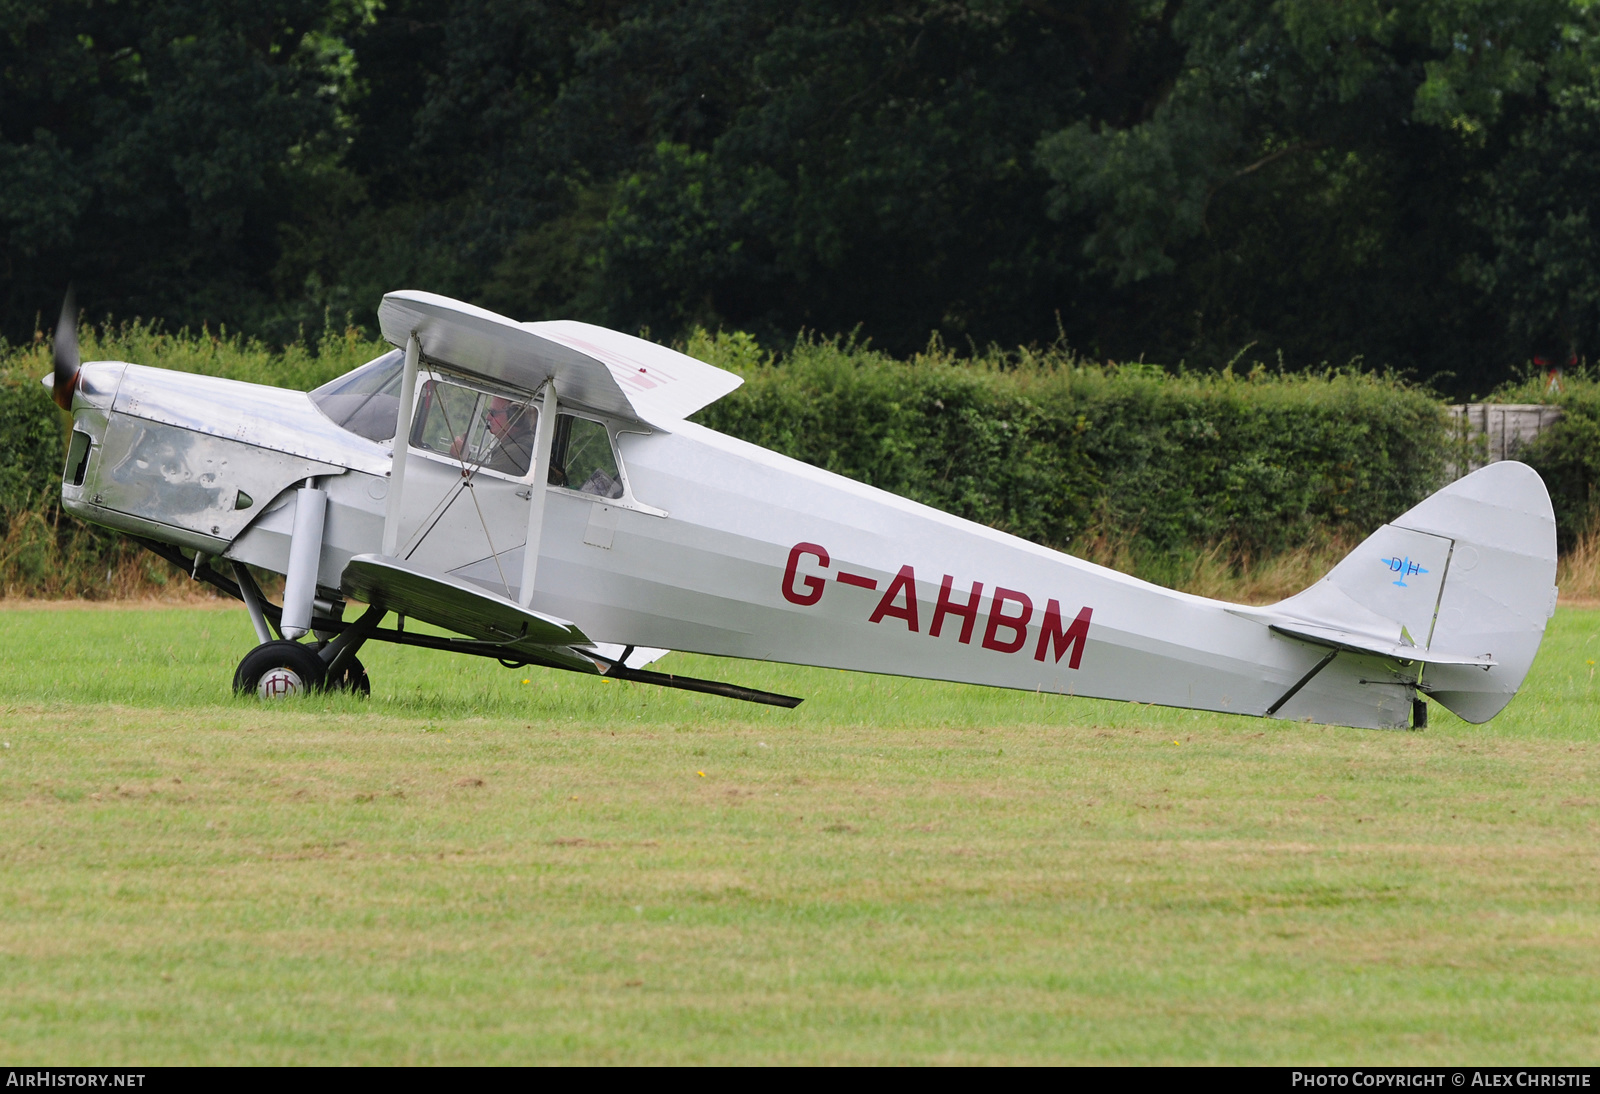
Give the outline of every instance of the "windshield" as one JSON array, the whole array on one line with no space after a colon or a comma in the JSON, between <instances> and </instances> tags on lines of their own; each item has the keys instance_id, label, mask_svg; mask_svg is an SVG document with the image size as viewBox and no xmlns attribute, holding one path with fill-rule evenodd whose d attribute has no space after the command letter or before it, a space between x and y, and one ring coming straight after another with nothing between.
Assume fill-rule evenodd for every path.
<instances>
[{"instance_id":1,"label":"windshield","mask_svg":"<svg viewBox=\"0 0 1600 1094\"><path fill-rule=\"evenodd\" d=\"M310 398L322 413L342 428L373 441L390 440L396 433L404 357L403 351L396 349L310 392Z\"/></svg>"}]
</instances>

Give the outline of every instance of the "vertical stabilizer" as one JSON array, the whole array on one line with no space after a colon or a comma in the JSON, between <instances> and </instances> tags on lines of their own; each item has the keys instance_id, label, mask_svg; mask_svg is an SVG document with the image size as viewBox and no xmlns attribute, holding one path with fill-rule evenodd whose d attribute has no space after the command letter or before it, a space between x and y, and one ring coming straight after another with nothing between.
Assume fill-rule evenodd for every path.
<instances>
[{"instance_id":1,"label":"vertical stabilizer","mask_svg":"<svg viewBox=\"0 0 1600 1094\"><path fill-rule=\"evenodd\" d=\"M1419 689L1464 719L1477 723L1487 721L1505 707L1525 679L1555 606L1556 539L1553 511L1547 490L1537 473L1522 463L1507 461L1490 465L1442 489L1373 534L1314 587L1267 609L1287 622L1279 629L1306 636L1339 634L1343 648L1380 652L1415 662L1421 674Z\"/></svg>"}]
</instances>

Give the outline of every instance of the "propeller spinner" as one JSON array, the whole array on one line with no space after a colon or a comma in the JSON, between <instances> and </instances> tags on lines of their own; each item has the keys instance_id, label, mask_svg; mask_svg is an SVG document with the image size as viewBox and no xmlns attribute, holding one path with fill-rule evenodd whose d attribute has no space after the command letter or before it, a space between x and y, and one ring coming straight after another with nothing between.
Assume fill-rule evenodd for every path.
<instances>
[{"instance_id":1,"label":"propeller spinner","mask_svg":"<svg viewBox=\"0 0 1600 1094\"><path fill-rule=\"evenodd\" d=\"M54 368L52 380L52 396L57 405L66 410L71 410L73 393L77 385L81 364L81 359L76 336L78 313L73 289L68 287L54 336Z\"/></svg>"}]
</instances>

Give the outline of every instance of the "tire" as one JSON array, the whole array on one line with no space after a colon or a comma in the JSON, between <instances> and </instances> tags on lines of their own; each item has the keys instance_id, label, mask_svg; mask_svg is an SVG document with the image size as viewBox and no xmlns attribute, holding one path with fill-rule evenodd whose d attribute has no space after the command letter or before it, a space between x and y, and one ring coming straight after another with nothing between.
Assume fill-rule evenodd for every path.
<instances>
[{"instance_id":1,"label":"tire","mask_svg":"<svg viewBox=\"0 0 1600 1094\"><path fill-rule=\"evenodd\" d=\"M325 666L313 648L294 641L280 640L265 643L250 651L240 663L234 676L233 687L236 694L254 696L264 699L276 699L307 694L323 687L325 678Z\"/></svg>"},{"instance_id":2,"label":"tire","mask_svg":"<svg viewBox=\"0 0 1600 1094\"><path fill-rule=\"evenodd\" d=\"M338 678L326 678L323 686L328 690L346 692L364 698L370 696L371 688L370 681L366 671L359 659L352 658L341 672Z\"/></svg>"}]
</instances>

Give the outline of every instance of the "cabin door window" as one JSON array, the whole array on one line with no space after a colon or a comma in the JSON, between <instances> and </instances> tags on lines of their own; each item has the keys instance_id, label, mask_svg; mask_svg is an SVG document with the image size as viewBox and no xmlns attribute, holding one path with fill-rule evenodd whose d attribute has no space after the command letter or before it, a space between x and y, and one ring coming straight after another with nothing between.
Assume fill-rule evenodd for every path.
<instances>
[{"instance_id":1,"label":"cabin door window","mask_svg":"<svg viewBox=\"0 0 1600 1094\"><path fill-rule=\"evenodd\" d=\"M463 463L470 472L482 469L518 478L526 475L531 464L538 411L526 403L437 380L428 380L419 397L412 439L412 446Z\"/></svg>"}]
</instances>

